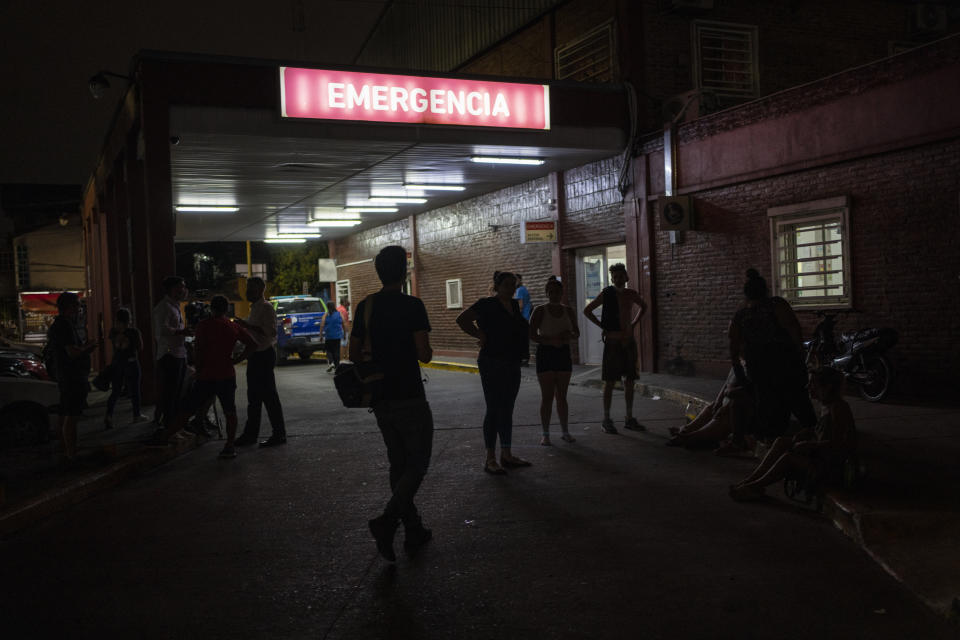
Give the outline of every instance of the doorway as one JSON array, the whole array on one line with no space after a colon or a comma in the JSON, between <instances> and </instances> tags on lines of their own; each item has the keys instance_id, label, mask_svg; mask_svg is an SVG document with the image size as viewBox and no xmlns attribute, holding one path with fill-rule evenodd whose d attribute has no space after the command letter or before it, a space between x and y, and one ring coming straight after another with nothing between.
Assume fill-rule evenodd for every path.
<instances>
[{"instance_id":1,"label":"doorway","mask_svg":"<svg viewBox=\"0 0 960 640\"><path fill-rule=\"evenodd\" d=\"M599 295L603 288L610 285L609 266L618 262L626 264L626 245L612 245L605 247L597 247L578 250L576 262L577 284L577 302L580 310ZM602 363L603 346L601 329L582 317L579 347L581 364L598 365ZM602 305L593 312L600 318Z\"/></svg>"}]
</instances>

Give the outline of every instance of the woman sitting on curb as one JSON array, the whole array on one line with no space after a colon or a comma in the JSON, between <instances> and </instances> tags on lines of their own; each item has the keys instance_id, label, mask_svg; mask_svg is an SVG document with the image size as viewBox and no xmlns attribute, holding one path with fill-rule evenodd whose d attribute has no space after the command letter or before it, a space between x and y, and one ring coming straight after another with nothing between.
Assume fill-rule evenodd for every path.
<instances>
[{"instance_id":1,"label":"woman sitting on curb","mask_svg":"<svg viewBox=\"0 0 960 640\"><path fill-rule=\"evenodd\" d=\"M754 416L752 395L748 389L739 385L732 370L713 403L702 410L692 422L680 428L670 427L672 437L666 442L667 446L699 447L709 446L723 440L735 432L744 433L752 433L751 424Z\"/></svg>"},{"instance_id":2,"label":"woman sitting on curb","mask_svg":"<svg viewBox=\"0 0 960 640\"><path fill-rule=\"evenodd\" d=\"M844 377L840 370L824 367L812 373L809 386L811 397L819 400L822 406L821 415L813 430L803 430L791 439L786 437L778 437L761 463L747 478L729 489L730 497L737 501L747 501L756 500L764 496L764 487L781 480L789 471L803 471L809 478L821 480L837 476L845 460L855 451L856 433L851 409L842 396Z\"/></svg>"}]
</instances>

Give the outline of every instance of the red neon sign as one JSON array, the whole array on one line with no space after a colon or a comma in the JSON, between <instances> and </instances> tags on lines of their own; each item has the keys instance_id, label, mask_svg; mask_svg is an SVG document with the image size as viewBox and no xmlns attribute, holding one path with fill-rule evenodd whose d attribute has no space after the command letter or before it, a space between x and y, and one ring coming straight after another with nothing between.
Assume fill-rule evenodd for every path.
<instances>
[{"instance_id":1,"label":"red neon sign","mask_svg":"<svg viewBox=\"0 0 960 640\"><path fill-rule=\"evenodd\" d=\"M433 124L534 129L550 129L549 86L461 79L423 77L284 67L280 67L281 117L298 118L352 120L414 124Z\"/></svg>"}]
</instances>

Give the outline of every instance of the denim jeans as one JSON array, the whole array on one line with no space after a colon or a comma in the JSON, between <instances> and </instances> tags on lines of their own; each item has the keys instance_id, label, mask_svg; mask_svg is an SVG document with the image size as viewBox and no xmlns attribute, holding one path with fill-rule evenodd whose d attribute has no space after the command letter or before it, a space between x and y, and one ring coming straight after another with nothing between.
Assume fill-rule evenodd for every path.
<instances>
[{"instance_id":1,"label":"denim jeans","mask_svg":"<svg viewBox=\"0 0 960 640\"><path fill-rule=\"evenodd\" d=\"M384 510L384 515L393 521L402 520L406 527L416 527L421 522L413 499L427 471L432 453L433 425L432 413L428 402L424 399L398 401L386 401L375 408L374 413L386 447L389 464L389 479L392 495Z\"/></svg>"},{"instance_id":2,"label":"denim jeans","mask_svg":"<svg viewBox=\"0 0 960 640\"><path fill-rule=\"evenodd\" d=\"M510 362L481 356L478 360L478 365L486 407L483 425L484 444L487 449L494 449L499 435L501 448L511 448L512 436L512 416L521 381L520 362Z\"/></svg>"},{"instance_id":3,"label":"denim jeans","mask_svg":"<svg viewBox=\"0 0 960 640\"><path fill-rule=\"evenodd\" d=\"M114 363L111 394L108 399L107 406L107 415L112 416L117 400L125 387L131 399L133 416L139 415L141 410L141 369L139 361L135 359Z\"/></svg>"}]
</instances>

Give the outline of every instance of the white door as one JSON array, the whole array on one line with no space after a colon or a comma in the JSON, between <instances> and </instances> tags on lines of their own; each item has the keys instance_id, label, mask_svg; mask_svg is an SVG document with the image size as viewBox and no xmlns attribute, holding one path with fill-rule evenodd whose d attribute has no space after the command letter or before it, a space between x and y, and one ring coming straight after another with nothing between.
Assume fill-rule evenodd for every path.
<instances>
[{"instance_id":1,"label":"white door","mask_svg":"<svg viewBox=\"0 0 960 640\"><path fill-rule=\"evenodd\" d=\"M626 251L625 244L579 250L577 254L577 286L579 311L599 295L603 288L610 284L609 266L618 262L625 263ZM601 329L582 317L579 321L581 328L581 334L579 342L581 364L598 365L602 363L603 346ZM602 305L593 311L599 319L602 310Z\"/></svg>"}]
</instances>

